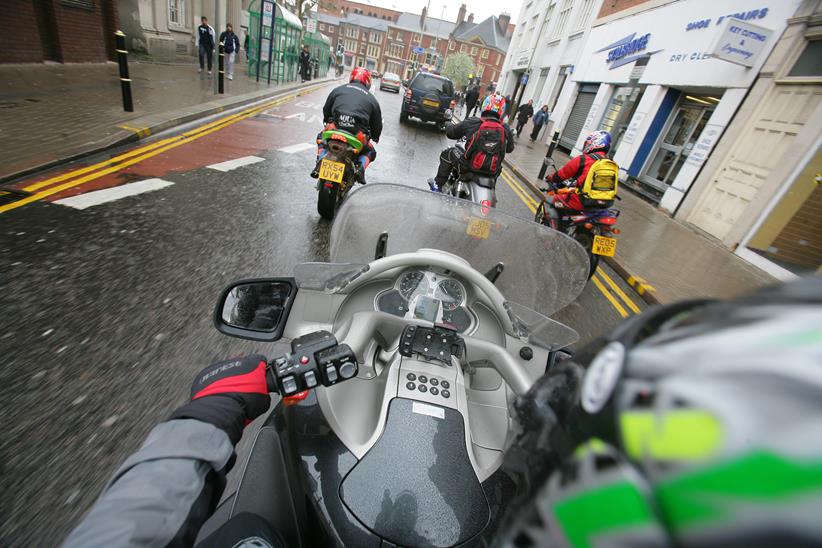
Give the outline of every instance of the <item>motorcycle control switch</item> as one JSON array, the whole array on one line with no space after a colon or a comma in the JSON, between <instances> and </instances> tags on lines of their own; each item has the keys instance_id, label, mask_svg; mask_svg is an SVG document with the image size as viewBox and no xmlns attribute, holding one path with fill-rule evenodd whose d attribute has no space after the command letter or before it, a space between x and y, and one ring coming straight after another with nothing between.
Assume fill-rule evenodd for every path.
<instances>
[{"instance_id":1,"label":"motorcycle control switch","mask_svg":"<svg viewBox=\"0 0 822 548\"><path fill-rule=\"evenodd\" d=\"M319 385L330 386L356 376L358 372L358 366L355 354L347 344L339 344L332 333L325 331L319 331L294 339L291 343L291 352L272 361L270 369L279 393L284 397L317 387Z\"/></svg>"}]
</instances>

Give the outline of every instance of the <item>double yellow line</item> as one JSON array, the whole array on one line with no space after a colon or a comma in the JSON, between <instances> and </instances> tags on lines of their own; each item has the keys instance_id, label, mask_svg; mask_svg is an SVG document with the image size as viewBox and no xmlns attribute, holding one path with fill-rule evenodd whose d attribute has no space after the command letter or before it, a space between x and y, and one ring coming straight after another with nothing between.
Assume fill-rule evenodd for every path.
<instances>
[{"instance_id":1,"label":"double yellow line","mask_svg":"<svg viewBox=\"0 0 822 548\"><path fill-rule=\"evenodd\" d=\"M628 317L631 313L638 314L641 310L635 303L603 269L598 268L591 278L595 286L603 295L618 313L624 318ZM502 172L502 178L532 213L536 214L536 210L540 202L535 199L516 179L509 171L504 169Z\"/></svg>"},{"instance_id":2,"label":"double yellow line","mask_svg":"<svg viewBox=\"0 0 822 548\"><path fill-rule=\"evenodd\" d=\"M25 187L21 190L35 193L25 198L0 207L0 214L9 211L115 172L172 149L186 144L238 122L256 115L265 110L292 100L297 97L314 91L326 85L322 84L306 88L296 93L272 100L234 114L219 119L182 133L132 150L104 161L38 182Z\"/></svg>"}]
</instances>

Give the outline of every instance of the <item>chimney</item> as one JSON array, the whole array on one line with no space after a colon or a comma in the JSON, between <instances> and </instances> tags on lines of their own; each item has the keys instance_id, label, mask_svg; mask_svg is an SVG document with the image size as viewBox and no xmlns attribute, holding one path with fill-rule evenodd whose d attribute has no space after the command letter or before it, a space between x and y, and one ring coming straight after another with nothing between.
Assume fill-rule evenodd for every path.
<instances>
[{"instance_id":1,"label":"chimney","mask_svg":"<svg viewBox=\"0 0 822 548\"><path fill-rule=\"evenodd\" d=\"M473 23L474 21L474 14L472 13L471 12L468 16L467 22L469 23Z\"/></svg>"},{"instance_id":2,"label":"chimney","mask_svg":"<svg viewBox=\"0 0 822 548\"><path fill-rule=\"evenodd\" d=\"M456 22L456 26L459 26L465 19L465 17L467 9L466 4L462 3L460 7L457 18Z\"/></svg>"},{"instance_id":3,"label":"chimney","mask_svg":"<svg viewBox=\"0 0 822 548\"><path fill-rule=\"evenodd\" d=\"M509 26L511 16L507 13L501 13L498 19L499 30L502 35L506 36L508 32L508 24Z\"/></svg>"},{"instance_id":4,"label":"chimney","mask_svg":"<svg viewBox=\"0 0 822 548\"><path fill-rule=\"evenodd\" d=\"M424 31L427 14L427 8L423 6L422 11L420 18L420 29Z\"/></svg>"}]
</instances>

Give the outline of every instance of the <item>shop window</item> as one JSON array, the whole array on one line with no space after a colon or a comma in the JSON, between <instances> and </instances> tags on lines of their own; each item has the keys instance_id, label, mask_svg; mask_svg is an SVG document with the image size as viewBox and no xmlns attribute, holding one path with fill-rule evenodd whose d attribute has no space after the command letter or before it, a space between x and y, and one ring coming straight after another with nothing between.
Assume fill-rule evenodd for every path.
<instances>
[{"instance_id":1,"label":"shop window","mask_svg":"<svg viewBox=\"0 0 822 548\"><path fill-rule=\"evenodd\" d=\"M815 40L809 42L802 53L793 66L788 74L791 77L822 77L822 40Z\"/></svg>"}]
</instances>

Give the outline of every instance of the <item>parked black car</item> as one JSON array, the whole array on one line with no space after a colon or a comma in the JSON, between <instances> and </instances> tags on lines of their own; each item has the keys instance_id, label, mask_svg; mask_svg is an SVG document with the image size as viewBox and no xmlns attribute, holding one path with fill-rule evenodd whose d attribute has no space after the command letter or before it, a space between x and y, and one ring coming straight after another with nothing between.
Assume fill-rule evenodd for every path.
<instances>
[{"instance_id":1,"label":"parked black car","mask_svg":"<svg viewBox=\"0 0 822 548\"><path fill-rule=\"evenodd\" d=\"M400 113L400 122L405 123L410 115L427 122L436 122L442 129L450 118L454 107L454 86L452 81L445 77L429 73L421 72L414 76L407 86Z\"/></svg>"}]
</instances>

